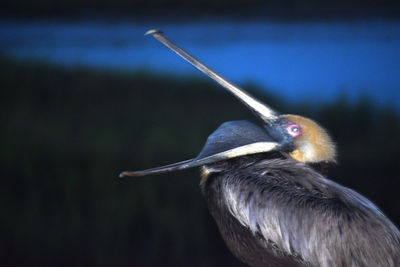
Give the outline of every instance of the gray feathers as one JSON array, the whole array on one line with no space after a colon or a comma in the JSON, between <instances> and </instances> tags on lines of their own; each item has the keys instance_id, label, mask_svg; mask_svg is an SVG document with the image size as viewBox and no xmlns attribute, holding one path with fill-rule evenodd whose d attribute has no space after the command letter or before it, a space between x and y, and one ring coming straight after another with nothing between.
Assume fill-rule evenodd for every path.
<instances>
[{"instance_id":1,"label":"gray feathers","mask_svg":"<svg viewBox=\"0 0 400 267\"><path fill-rule=\"evenodd\" d=\"M265 266L400 266L400 233L373 203L354 191L339 185L325 178L306 165L289 159L257 160L245 167L241 164L231 164L230 168L222 168L228 171L213 174L203 186L203 192L213 215L227 244L235 255L250 265ZM240 246L248 246L252 242L257 243L257 248L243 251ZM236 221L235 229L226 230L228 220ZM289 265L284 265L286 259Z\"/></svg>"}]
</instances>

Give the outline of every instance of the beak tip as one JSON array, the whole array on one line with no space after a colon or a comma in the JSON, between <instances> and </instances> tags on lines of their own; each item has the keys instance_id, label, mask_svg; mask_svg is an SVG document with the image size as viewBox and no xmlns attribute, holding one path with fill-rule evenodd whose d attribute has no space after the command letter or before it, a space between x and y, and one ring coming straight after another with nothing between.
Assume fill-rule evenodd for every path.
<instances>
[{"instance_id":1,"label":"beak tip","mask_svg":"<svg viewBox=\"0 0 400 267\"><path fill-rule=\"evenodd\" d=\"M118 177L119 178L125 178L127 176L126 173L127 172L123 172L119 174Z\"/></svg>"},{"instance_id":2,"label":"beak tip","mask_svg":"<svg viewBox=\"0 0 400 267\"><path fill-rule=\"evenodd\" d=\"M153 29L149 30L143 35L147 36L145 35L149 35L152 34L150 35L158 34L162 33L162 31L158 29Z\"/></svg>"}]
</instances>

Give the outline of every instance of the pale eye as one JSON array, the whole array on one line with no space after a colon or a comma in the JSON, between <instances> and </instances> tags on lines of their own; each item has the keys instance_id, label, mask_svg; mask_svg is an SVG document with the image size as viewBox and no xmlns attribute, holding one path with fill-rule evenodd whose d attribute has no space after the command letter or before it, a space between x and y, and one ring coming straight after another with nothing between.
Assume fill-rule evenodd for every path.
<instances>
[{"instance_id":1,"label":"pale eye","mask_svg":"<svg viewBox=\"0 0 400 267\"><path fill-rule=\"evenodd\" d=\"M286 126L286 130L290 136L295 137L297 137L301 135L302 134L302 130L300 126L301 125L299 125L295 123L291 123Z\"/></svg>"}]
</instances>

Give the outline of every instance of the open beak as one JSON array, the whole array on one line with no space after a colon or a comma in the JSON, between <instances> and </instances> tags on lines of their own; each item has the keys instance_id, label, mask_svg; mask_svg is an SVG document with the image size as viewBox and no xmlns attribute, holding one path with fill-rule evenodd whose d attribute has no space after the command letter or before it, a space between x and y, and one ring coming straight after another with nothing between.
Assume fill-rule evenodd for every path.
<instances>
[{"instance_id":1,"label":"open beak","mask_svg":"<svg viewBox=\"0 0 400 267\"><path fill-rule=\"evenodd\" d=\"M235 148L206 157L196 157L196 158L180 162L159 167L138 171L127 171L123 172L118 176L121 178L128 176L135 177L164 173L187 169L201 166L210 164L224 160L241 156L258 153L269 152L275 149L278 144L274 142L259 142Z\"/></svg>"},{"instance_id":2,"label":"open beak","mask_svg":"<svg viewBox=\"0 0 400 267\"><path fill-rule=\"evenodd\" d=\"M232 121L223 123L220 127L209 136L205 145L202 150L196 158L168 165L140 171L126 171L121 173L119 177L131 176L135 177L176 171L210 164L225 160L247 155L261 153L276 151L281 149L282 145L273 138L262 128L248 121Z\"/></svg>"},{"instance_id":3,"label":"open beak","mask_svg":"<svg viewBox=\"0 0 400 267\"><path fill-rule=\"evenodd\" d=\"M191 168L214 163L224 160L252 154L269 152L278 150L282 145L278 142L267 133L266 130L252 123L245 121L231 121L223 124L213 133L209 137L203 149L196 158L164 166L140 171L126 171L121 173L119 177L131 176L135 177L169 172ZM278 114L269 107L256 99L242 89L228 81L167 39L160 30L149 30L146 34L152 34L155 38L205 74L214 80L230 92L241 101L263 121L267 124L269 124L278 118Z\"/></svg>"}]
</instances>

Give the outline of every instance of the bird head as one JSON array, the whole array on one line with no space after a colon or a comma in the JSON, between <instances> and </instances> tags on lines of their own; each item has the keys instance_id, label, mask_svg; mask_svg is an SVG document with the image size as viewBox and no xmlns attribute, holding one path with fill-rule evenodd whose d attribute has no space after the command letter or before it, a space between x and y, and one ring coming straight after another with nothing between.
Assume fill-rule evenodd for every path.
<instances>
[{"instance_id":1,"label":"bird head","mask_svg":"<svg viewBox=\"0 0 400 267\"><path fill-rule=\"evenodd\" d=\"M280 143L287 146L289 151L285 152L287 156L292 158L297 161L307 163L334 162L336 161L336 148L334 143L326 130L313 120L297 115L286 114L288 115L279 115L276 119L266 123L265 127L269 134Z\"/></svg>"},{"instance_id":2,"label":"bird head","mask_svg":"<svg viewBox=\"0 0 400 267\"><path fill-rule=\"evenodd\" d=\"M334 144L326 131L315 122L307 118L296 115L280 115L265 104L251 96L244 90L234 85L210 69L164 37L160 31L154 30L148 32L165 45L225 88L236 97L252 111L262 121L260 126L248 121L232 121L224 123L208 137L205 145L196 158L160 167L139 171L127 171L120 174L120 177L129 176L141 176L162 173L208 165L225 160L256 154L278 152L287 157L305 163L334 162L336 154Z\"/></svg>"}]
</instances>

